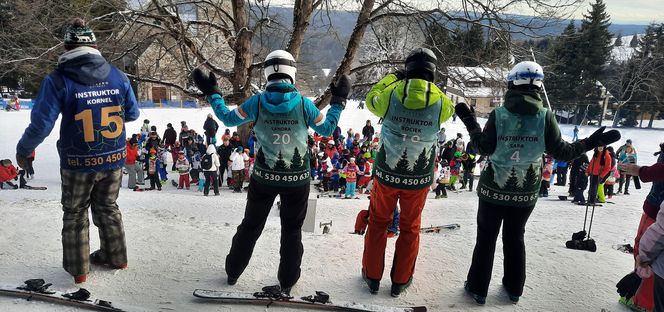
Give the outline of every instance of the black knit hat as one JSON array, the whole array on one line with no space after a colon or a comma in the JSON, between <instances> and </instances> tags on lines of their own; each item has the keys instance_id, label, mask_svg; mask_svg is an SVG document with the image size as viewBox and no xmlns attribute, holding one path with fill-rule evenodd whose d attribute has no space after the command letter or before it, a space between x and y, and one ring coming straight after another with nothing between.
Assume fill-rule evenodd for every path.
<instances>
[{"instance_id":1,"label":"black knit hat","mask_svg":"<svg viewBox=\"0 0 664 312\"><path fill-rule=\"evenodd\" d=\"M64 32L64 43L65 49L71 49L82 46L87 46L96 47L96 37L94 33L91 28L87 27L84 20L80 18L74 18L71 22L66 28Z\"/></svg>"},{"instance_id":2,"label":"black knit hat","mask_svg":"<svg viewBox=\"0 0 664 312\"><path fill-rule=\"evenodd\" d=\"M435 78L437 57L435 55L430 49L424 48L415 48L408 56L405 62L406 78L411 79L415 78L429 81L433 81Z\"/></svg>"}]
</instances>

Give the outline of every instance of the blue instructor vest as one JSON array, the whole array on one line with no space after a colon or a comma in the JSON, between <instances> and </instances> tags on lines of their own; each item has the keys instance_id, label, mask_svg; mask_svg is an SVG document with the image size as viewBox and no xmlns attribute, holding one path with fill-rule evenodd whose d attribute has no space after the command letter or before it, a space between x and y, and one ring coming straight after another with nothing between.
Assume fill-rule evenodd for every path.
<instances>
[{"instance_id":1,"label":"blue instructor vest","mask_svg":"<svg viewBox=\"0 0 664 312\"><path fill-rule=\"evenodd\" d=\"M496 149L489 157L487 164L482 172L477 190L480 199L500 205L522 207L534 206L537 200L541 182L542 156L545 150L545 123L546 109L541 109L534 115L513 114L504 107L495 108L495 122L497 142Z\"/></svg>"},{"instance_id":2,"label":"blue instructor vest","mask_svg":"<svg viewBox=\"0 0 664 312\"><path fill-rule=\"evenodd\" d=\"M291 187L305 185L310 182L310 157L307 146L308 134L308 127L305 116L303 99L288 113L274 113L262 107L259 99L257 116L254 128L257 140L255 147L256 157L252 177L262 183L270 185Z\"/></svg>"},{"instance_id":3,"label":"blue instructor vest","mask_svg":"<svg viewBox=\"0 0 664 312\"><path fill-rule=\"evenodd\" d=\"M440 128L440 117L442 106L441 100L421 109L408 109L400 102L395 92L392 92L389 106L384 117L379 150L375 162L375 176L382 184L399 189L422 189L432 184L434 175L434 166L436 153L437 135Z\"/></svg>"},{"instance_id":4,"label":"blue instructor vest","mask_svg":"<svg viewBox=\"0 0 664 312\"><path fill-rule=\"evenodd\" d=\"M124 111L127 91L123 85L127 78L117 69L113 66L106 80L92 85L84 85L56 73L54 79L61 79L66 90L61 109L62 117L60 132L60 138L57 143L62 168L75 171L94 172L117 169L124 166L126 155L126 143L124 123Z\"/></svg>"}]
</instances>

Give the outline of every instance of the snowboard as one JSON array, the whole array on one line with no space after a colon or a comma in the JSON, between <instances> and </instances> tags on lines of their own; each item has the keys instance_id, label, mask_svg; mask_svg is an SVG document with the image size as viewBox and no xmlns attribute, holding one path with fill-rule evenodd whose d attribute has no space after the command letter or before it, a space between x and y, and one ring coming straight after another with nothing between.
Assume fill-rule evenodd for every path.
<instances>
[{"instance_id":1,"label":"snowboard","mask_svg":"<svg viewBox=\"0 0 664 312\"><path fill-rule=\"evenodd\" d=\"M444 225L425 227L420 229L421 234L422 233L438 233L442 231L443 230L452 230L460 228L460 224L446 224L448 225Z\"/></svg>"},{"instance_id":2,"label":"snowboard","mask_svg":"<svg viewBox=\"0 0 664 312\"><path fill-rule=\"evenodd\" d=\"M21 169L22 170L19 170L20 179L19 180L19 187L20 189L33 190L47 190L47 187L43 186L33 186L27 185L27 182L25 178L25 170Z\"/></svg>"},{"instance_id":3,"label":"snowboard","mask_svg":"<svg viewBox=\"0 0 664 312\"><path fill-rule=\"evenodd\" d=\"M297 298L281 291L278 285L264 287L261 292L249 293L245 293L222 291L200 289L196 289L193 294L196 297L207 300L212 300L224 303L235 304L249 304L264 305L268 307L273 304L282 306L312 310L346 311L357 312L424 312L428 310L425 306L402 307L393 307L359 303L355 302L334 302L330 301L329 295L321 291L316 291L315 295Z\"/></svg>"},{"instance_id":4,"label":"snowboard","mask_svg":"<svg viewBox=\"0 0 664 312\"><path fill-rule=\"evenodd\" d=\"M0 295L24 298L29 301L32 300L37 300L51 302L57 304L72 306L84 309L98 311L112 311L116 312L129 311L116 305L109 301L89 297L89 292L82 288L76 293L64 293L58 291L48 290L50 283L46 284L43 280L28 280L25 285L19 287L7 285L0 285ZM41 286L35 287L30 287L27 283L35 283L31 281L35 281ZM75 298L77 293L83 293L87 293L87 296ZM74 298L67 297L74 295Z\"/></svg>"}]
</instances>

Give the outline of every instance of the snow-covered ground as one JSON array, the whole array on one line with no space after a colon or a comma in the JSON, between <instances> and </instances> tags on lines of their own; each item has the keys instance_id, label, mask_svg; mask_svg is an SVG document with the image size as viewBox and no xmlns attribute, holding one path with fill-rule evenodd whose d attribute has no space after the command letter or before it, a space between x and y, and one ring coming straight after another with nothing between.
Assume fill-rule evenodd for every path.
<instances>
[{"instance_id":1,"label":"snow-covered ground","mask_svg":"<svg viewBox=\"0 0 664 312\"><path fill-rule=\"evenodd\" d=\"M129 266L127 270L108 270L93 266L87 283L82 285L97 297L154 311L265 311L265 307L200 303L191 294L195 288L202 288L252 292L263 286L276 284L280 228L277 208L272 211L249 266L235 287L225 285L224 261L236 228L243 216L246 194L234 194L225 188L220 197L203 197L200 192L177 190L167 184L162 192L134 192L122 188L119 200L128 242ZM453 223L462 224L460 229L438 234L423 234L414 281L410 289L397 300L389 296L389 273L395 239L390 239L386 259L387 267L379 295L370 295L360 276L363 237L351 234L357 211L367 208L368 200L317 199L317 222L333 222L330 234L305 233L303 239L305 249L301 279L292 292L297 295L310 295L316 290L328 291L333 301L352 301L394 306L425 305L432 311L462 311L479 309L463 292L463 285L470 263L476 228L477 195L465 191L437 201L430 195L422 219L423 226ZM641 206L650 185L645 183L643 189L633 191L631 196L614 197L615 204L608 204L596 210L592 233L598 244L597 253L565 249L564 242L583 226L585 208L556 200L557 196L566 194L566 187L552 186L551 197L539 201L527 227L526 238L528 260L526 288L519 305L512 305L501 288L502 266L502 243L498 241L493 278L485 311L628 311L618 304L614 285L632 267L632 257L613 248L618 243L632 243L641 213ZM60 290L76 290L72 277L61 268L61 214L58 160L55 143L59 134L57 128L37 150L36 179L30 184L49 186L47 191L2 190L0 197L0 284L19 284L30 278L44 278ZM178 129L181 119L200 131L209 109L144 109L139 121L126 125L129 133L137 132L146 117L162 132L169 121ZM0 113L0 158L14 158L16 143L29 121L29 111ZM653 154L664 139L664 132L657 130L623 130L624 138L631 138L639 152L639 163L654 163ZM0 311L73 311L73 308L0 296ZM367 119L379 120L350 102L341 119L340 127L360 130ZM467 135L459 120L445 124L449 138L459 131ZM91 247L94 251L99 245L96 231L91 227ZM596 130L590 127L579 130L583 138ZM572 127L563 126L562 131L568 139L571 135ZM272 306L269 310L281 311L288 310Z\"/></svg>"}]
</instances>

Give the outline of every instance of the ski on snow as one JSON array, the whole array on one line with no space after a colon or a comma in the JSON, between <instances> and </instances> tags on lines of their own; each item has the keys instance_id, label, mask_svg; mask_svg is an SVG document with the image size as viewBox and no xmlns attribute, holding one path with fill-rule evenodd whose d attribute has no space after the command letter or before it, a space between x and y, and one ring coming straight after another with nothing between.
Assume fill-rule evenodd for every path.
<instances>
[{"instance_id":1,"label":"ski on snow","mask_svg":"<svg viewBox=\"0 0 664 312\"><path fill-rule=\"evenodd\" d=\"M46 282L42 279L32 279L26 281L24 285L19 287L6 285L0 285L0 294L8 296L24 298L29 301L32 300L37 300L50 302L63 305L73 306L84 309L98 311L126 312L131 311L117 306L111 302L100 299L91 298L89 293L86 289L82 288L75 292L71 293L65 293L47 289L52 285Z\"/></svg>"},{"instance_id":2,"label":"ski on snow","mask_svg":"<svg viewBox=\"0 0 664 312\"><path fill-rule=\"evenodd\" d=\"M321 291L316 291L315 295L297 298L281 291L278 285L264 287L261 292L249 293L243 293L200 289L196 289L193 294L196 297L207 300L212 300L225 303L236 304L252 304L269 306L273 304L291 307L297 307L305 309L358 312L426 312L427 308L423 306L405 307L393 307L359 303L353 302L334 302L330 301L329 295Z\"/></svg>"},{"instance_id":3,"label":"ski on snow","mask_svg":"<svg viewBox=\"0 0 664 312\"><path fill-rule=\"evenodd\" d=\"M420 228L420 232L423 233L438 233L442 231L443 230L452 230L460 228L460 224L452 223L454 224L441 225L437 226L433 226Z\"/></svg>"}]
</instances>

